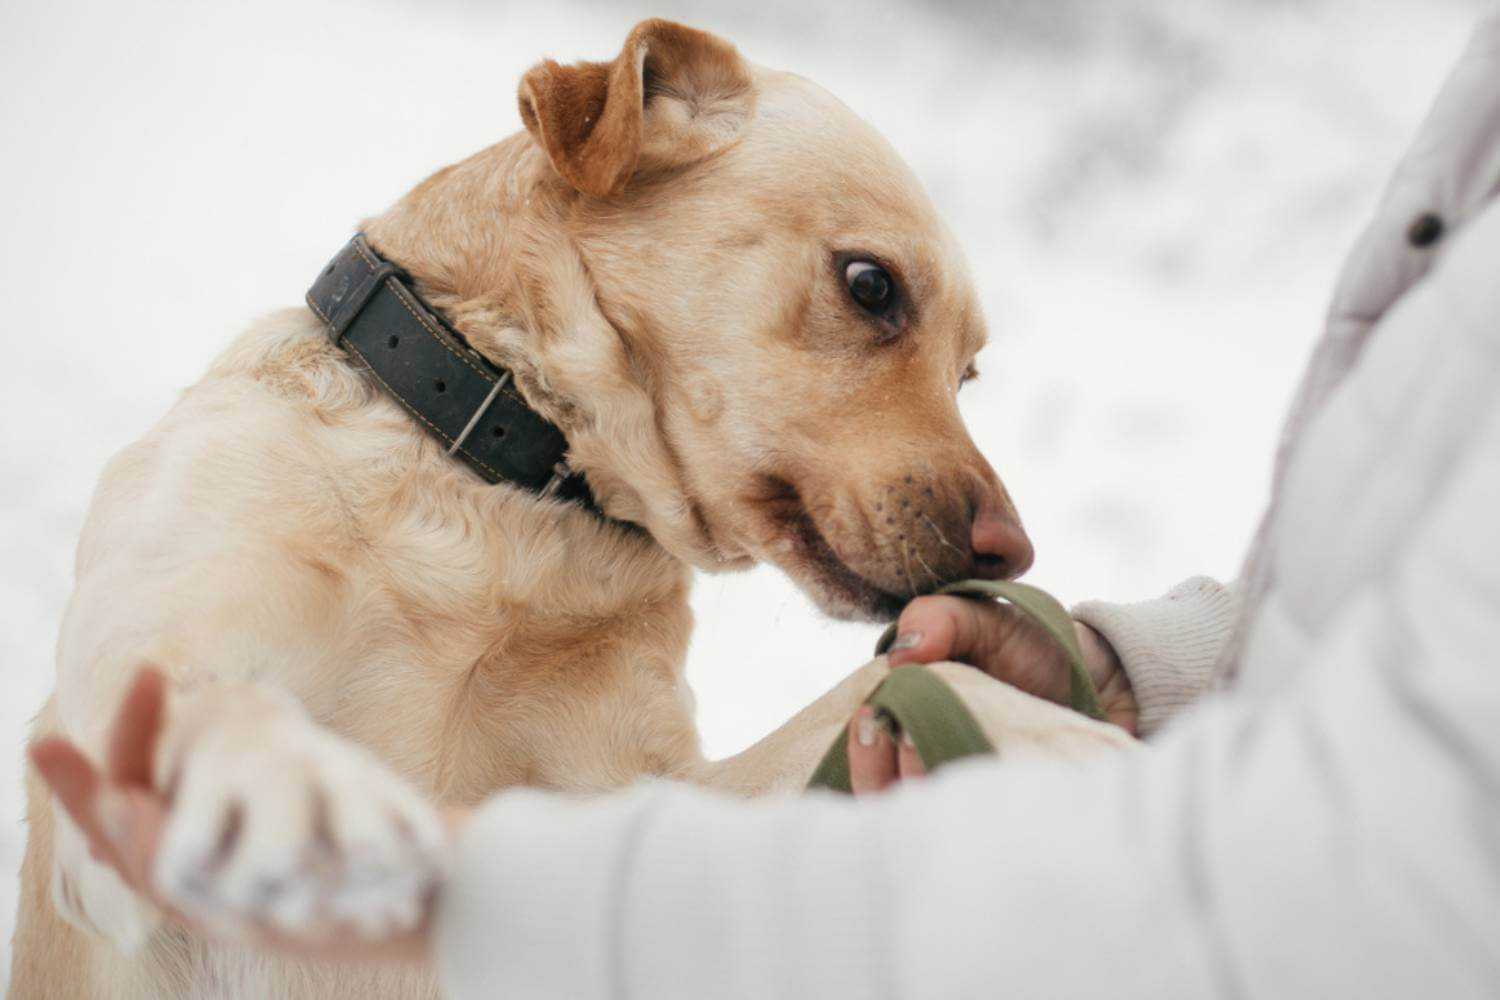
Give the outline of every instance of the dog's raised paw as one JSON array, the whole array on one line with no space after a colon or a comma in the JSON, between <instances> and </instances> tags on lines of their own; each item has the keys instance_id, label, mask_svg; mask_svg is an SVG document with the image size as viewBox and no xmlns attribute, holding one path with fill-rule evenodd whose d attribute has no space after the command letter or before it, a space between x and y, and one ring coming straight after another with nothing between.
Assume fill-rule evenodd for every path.
<instances>
[{"instance_id":1,"label":"dog's raised paw","mask_svg":"<svg viewBox=\"0 0 1500 1000\"><path fill-rule=\"evenodd\" d=\"M248 732L237 727L203 733L184 754L170 818L152 873L159 892L186 914L214 926L231 927L249 922L303 934L347 928L373 938L413 928L440 873L445 843L442 824L434 809L403 781L362 749L301 719L280 719Z\"/></svg>"}]
</instances>

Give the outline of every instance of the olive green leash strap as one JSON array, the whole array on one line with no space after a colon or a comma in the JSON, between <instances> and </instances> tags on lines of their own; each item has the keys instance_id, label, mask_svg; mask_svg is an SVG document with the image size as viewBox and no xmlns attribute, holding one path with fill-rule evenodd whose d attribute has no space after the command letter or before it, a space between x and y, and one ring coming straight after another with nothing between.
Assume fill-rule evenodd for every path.
<instances>
[{"instance_id":1,"label":"olive green leash strap","mask_svg":"<svg viewBox=\"0 0 1500 1000\"><path fill-rule=\"evenodd\" d=\"M1094 684L1088 672L1078 641L1073 619L1062 605L1048 593L1032 585L1012 581L966 580L943 587L935 593L973 598L1004 600L1028 616L1054 639L1064 651L1070 672L1070 705L1074 710L1097 720L1105 719ZM897 626L894 622L882 636L876 648L877 655L887 652L896 637Z\"/></svg>"},{"instance_id":2,"label":"olive green leash strap","mask_svg":"<svg viewBox=\"0 0 1500 1000\"><path fill-rule=\"evenodd\" d=\"M948 684L925 667L913 665L894 669L865 702L891 719L911 740L926 770L930 771L961 757L992 753L993 748L976 720ZM968 580L946 586L936 593L982 599L1003 599L1040 625L1064 650L1070 669L1070 699L1073 709L1098 720L1104 717L1092 679L1088 675L1071 617L1058 601L1035 586L1007 581ZM846 733L841 730L809 780L808 788L821 788L847 793L851 791ZM876 646L876 656L887 652L897 636L897 624L892 623Z\"/></svg>"},{"instance_id":3,"label":"olive green leash strap","mask_svg":"<svg viewBox=\"0 0 1500 1000\"><path fill-rule=\"evenodd\" d=\"M947 683L924 666L903 666L892 671L866 702L880 713L888 715L911 740L925 768L930 771L948 762L971 755L993 753L993 747L972 715ZM840 731L809 781L808 788L823 788L848 793L851 789L846 734Z\"/></svg>"}]
</instances>

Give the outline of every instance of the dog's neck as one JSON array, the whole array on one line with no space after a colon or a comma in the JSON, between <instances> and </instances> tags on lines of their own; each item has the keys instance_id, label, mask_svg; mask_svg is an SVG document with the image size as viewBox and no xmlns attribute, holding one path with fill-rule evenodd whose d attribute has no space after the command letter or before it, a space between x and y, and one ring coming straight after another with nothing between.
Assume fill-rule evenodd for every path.
<instances>
[{"instance_id":1,"label":"dog's neck","mask_svg":"<svg viewBox=\"0 0 1500 1000\"><path fill-rule=\"evenodd\" d=\"M372 246L407 271L419 293L481 354L510 373L526 402L567 436L570 467L584 474L602 511L614 518L641 526L672 554L700 567L723 568L732 559L719 550L693 508L660 486L679 482L681 472L660 437L654 401L636 376L629 331L617 329L601 312L570 218L577 193L561 181L529 136L522 132L433 175L386 212L363 225Z\"/></svg>"},{"instance_id":2,"label":"dog's neck","mask_svg":"<svg viewBox=\"0 0 1500 1000\"><path fill-rule=\"evenodd\" d=\"M554 305L545 265L561 253L571 252L557 222L566 190L548 179L523 135L516 135L432 176L380 216L367 220L363 228L374 248L408 272L422 297L458 329L473 348L513 374L518 385L535 408L566 433L577 426L579 414L565 387L553 385L546 362L546 341L565 332L568 317Z\"/></svg>"}]
</instances>

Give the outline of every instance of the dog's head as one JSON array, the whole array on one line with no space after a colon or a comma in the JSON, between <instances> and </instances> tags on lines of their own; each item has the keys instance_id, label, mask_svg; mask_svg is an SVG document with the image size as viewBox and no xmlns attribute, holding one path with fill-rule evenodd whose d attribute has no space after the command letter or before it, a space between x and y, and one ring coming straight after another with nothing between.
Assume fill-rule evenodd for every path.
<instances>
[{"instance_id":1,"label":"dog's head","mask_svg":"<svg viewBox=\"0 0 1500 1000\"><path fill-rule=\"evenodd\" d=\"M765 559L785 569L830 614L887 617L908 597L959 577L1019 575L1031 563L1032 551L1000 480L970 441L955 398L985 340L985 324L960 250L909 170L886 141L834 97L805 79L751 65L723 40L679 25L650 20L635 27L613 63L539 64L520 83L520 110L529 134L438 175L406 200L407 222L439 229L493 200L504 204L490 229L466 230L458 254L435 248L426 274L415 243L400 256L430 285L477 347L515 370L524 392L568 431L572 454L610 514L642 524L671 551L707 569L723 569ZM387 245L402 241L402 230L388 226L371 234Z\"/></svg>"}]
</instances>

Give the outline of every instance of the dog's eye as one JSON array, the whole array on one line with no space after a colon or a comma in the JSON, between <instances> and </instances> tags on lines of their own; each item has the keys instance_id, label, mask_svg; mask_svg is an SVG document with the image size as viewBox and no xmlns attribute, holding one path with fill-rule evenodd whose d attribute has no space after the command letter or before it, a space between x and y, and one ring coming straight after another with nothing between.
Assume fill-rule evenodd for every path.
<instances>
[{"instance_id":1,"label":"dog's eye","mask_svg":"<svg viewBox=\"0 0 1500 1000\"><path fill-rule=\"evenodd\" d=\"M882 316L888 312L895 297L895 285L890 275L881 267L871 262L857 260L849 263L845 269L845 279L850 295L861 308L877 316Z\"/></svg>"}]
</instances>

